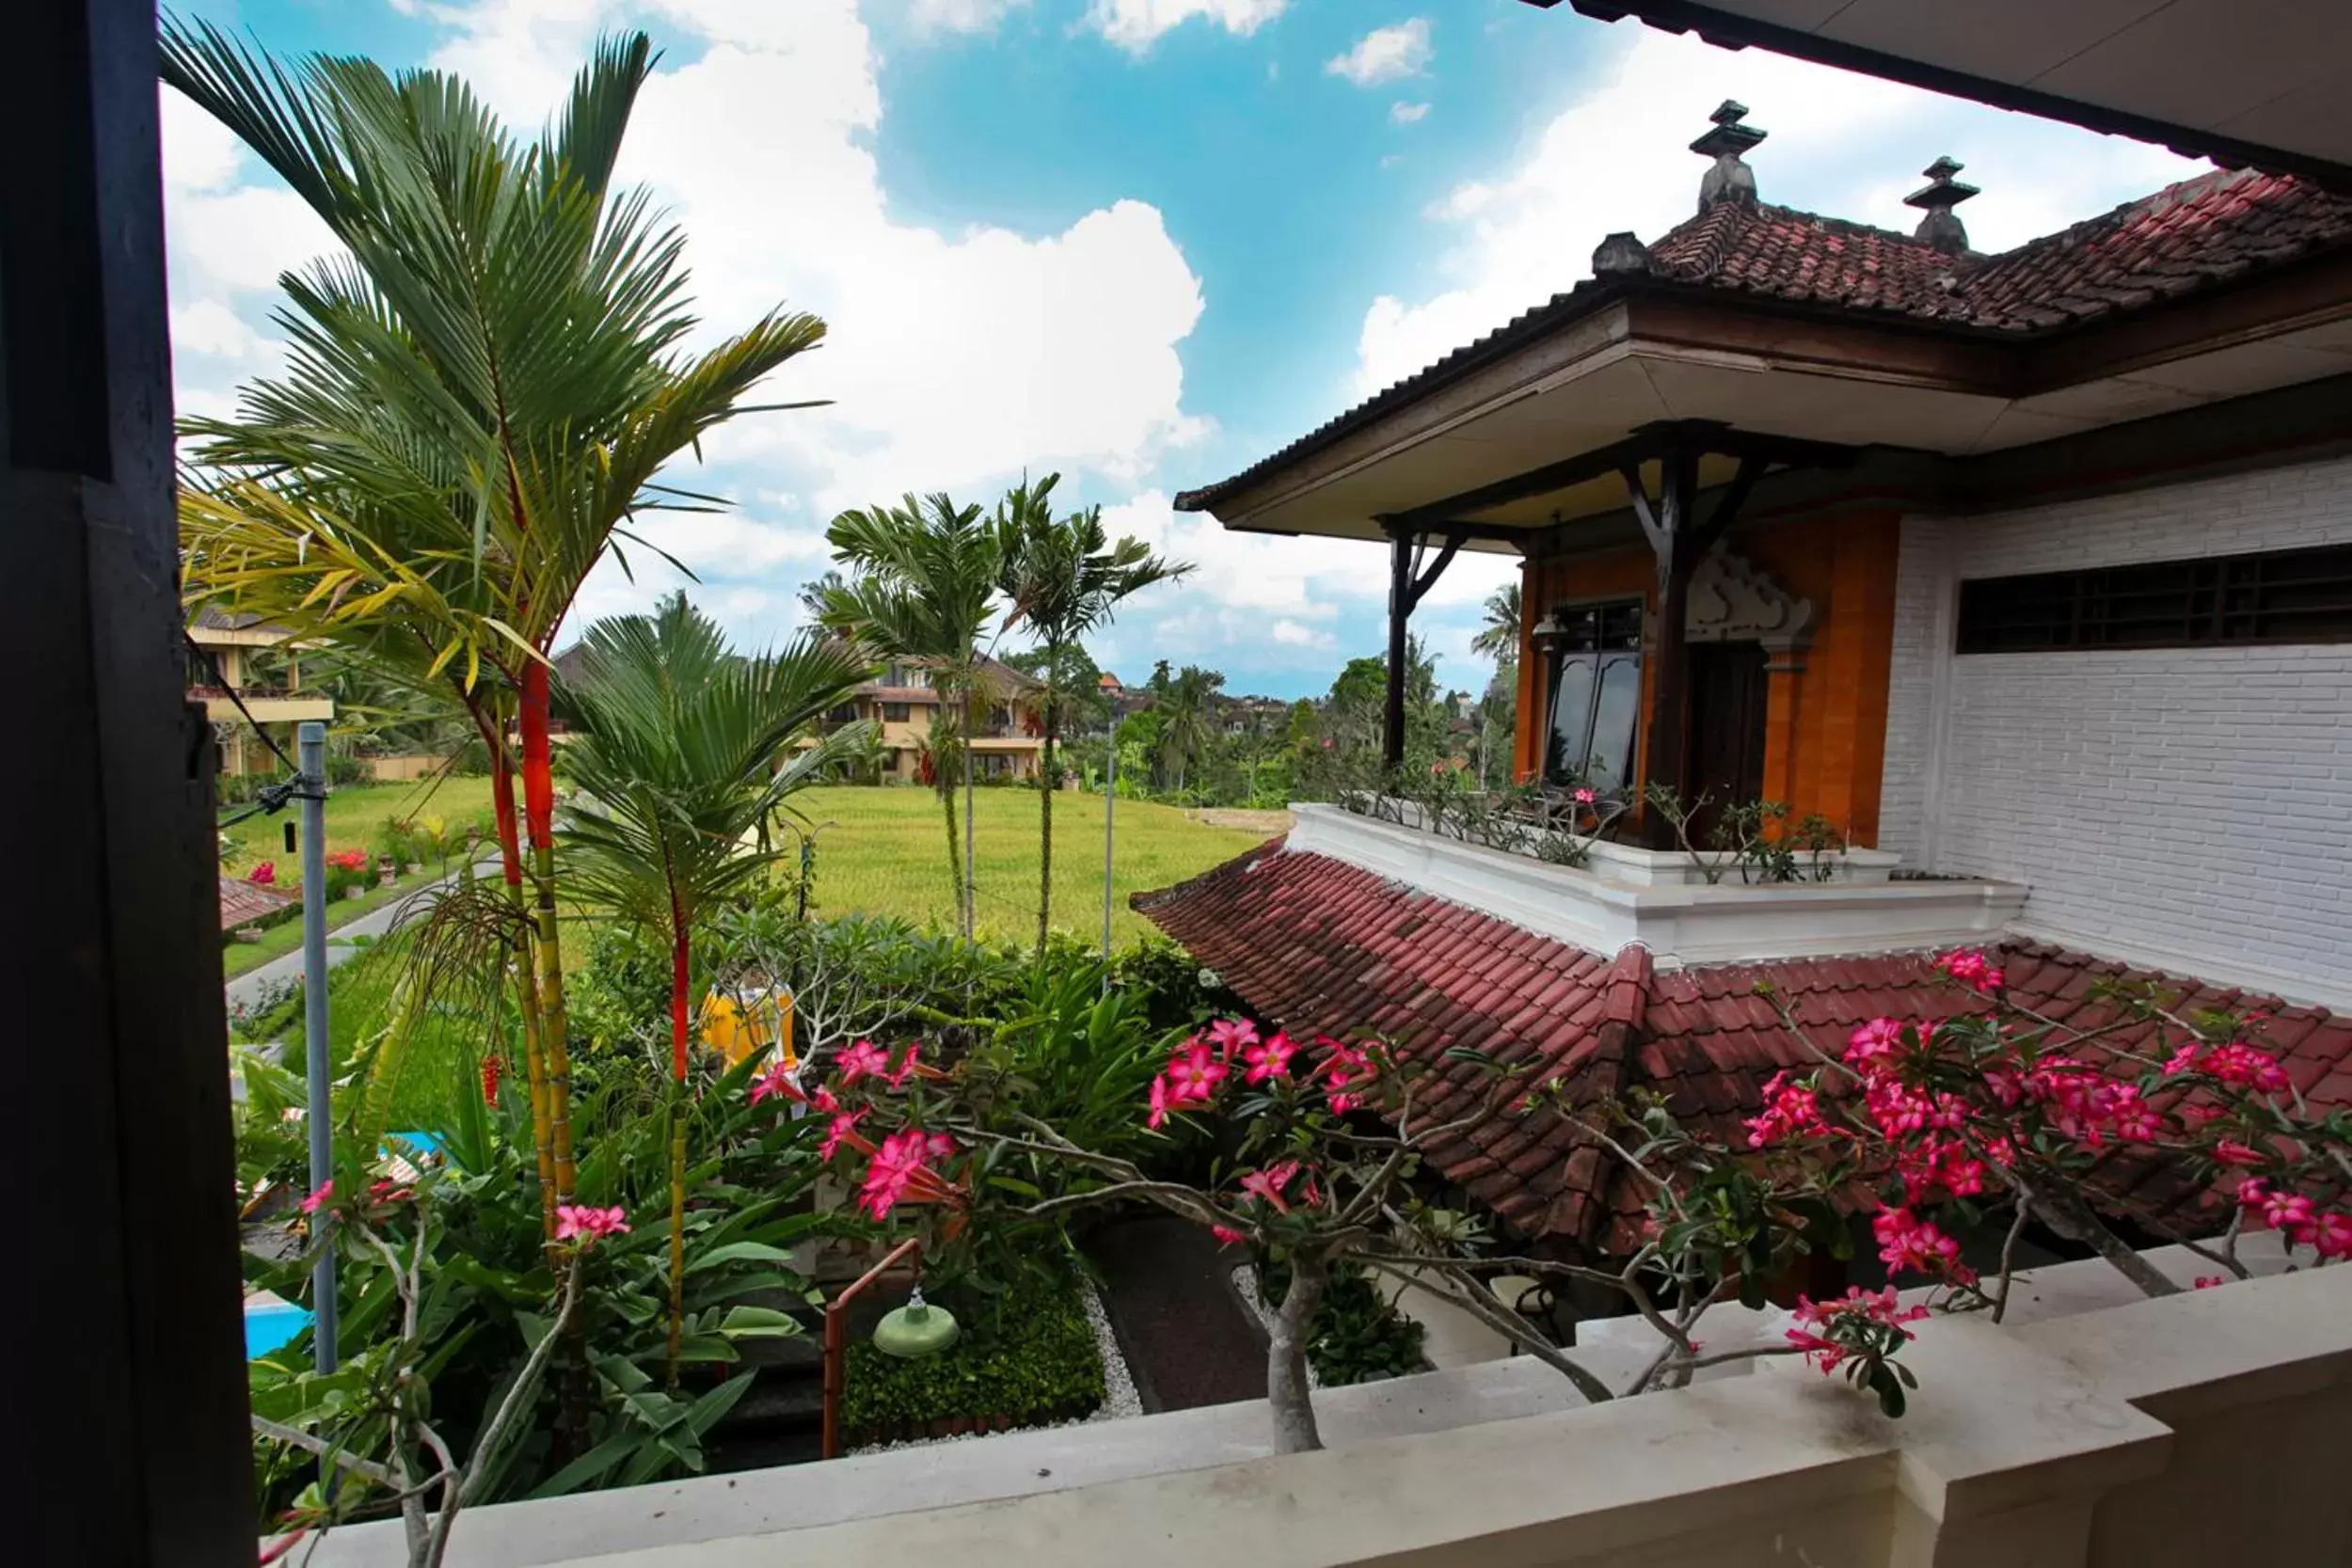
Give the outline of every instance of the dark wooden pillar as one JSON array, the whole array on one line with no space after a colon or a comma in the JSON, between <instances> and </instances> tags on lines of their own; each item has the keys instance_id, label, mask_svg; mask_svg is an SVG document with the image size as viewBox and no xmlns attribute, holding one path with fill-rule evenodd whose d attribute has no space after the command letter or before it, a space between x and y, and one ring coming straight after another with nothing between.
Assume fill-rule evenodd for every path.
<instances>
[{"instance_id":1,"label":"dark wooden pillar","mask_svg":"<svg viewBox=\"0 0 2352 1568\"><path fill-rule=\"evenodd\" d=\"M1621 470L1633 509L1654 550L1658 575L1657 615L1652 647L1651 703L1643 772L1644 783L1681 793L1686 790L1689 707L1687 614L1690 584L1700 562L1728 531L1764 465L1758 458L1742 457L1734 481L1702 520L1697 504L1699 460L1709 436L1720 427L1708 425L1683 433L1666 431L1661 444L1659 493L1652 501L1640 463L1629 463ZM1673 831L1658 813L1645 811L1645 838L1654 847L1673 847Z\"/></svg>"},{"instance_id":2,"label":"dark wooden pillar","mask_svg":"<svg viewBox=\"0 0 2352 1568\"><path fill-rule=\"evenodd\" d=\"M0 944L0 1065L10 1091L9 1162L19 1185L0 1333L15 1354L3 1495L17 1561L85 1565L251 1564L255 1551L221 975L209 727L183 698L158 143L155 21L151 0L32 0L10 10L14 85L0 105L10 158L0 190L0 620L18 670L13 745L0 783L15 835L7 942Z\"/></svg>"},{"instance_id":3,"label":"dark wooden pillar","mask_svg":"<svg viewBox=\"0 0 2352 1568\"><path fill-rule=\"evenodd\" d=\"M1382 741L1383 770L1394 770L1402 762L1405 737L1406 668L1409 649L1408 626L1411 605L1413 538L1401 531L1391 539L1391 555L1385 698Z\"/></svg>"},{"instance_id":4,"label":"dark wooden pillar","mask_svg":"<svg viewBox=\"0 0 2352 1568\"><path fill-rule=\"evenodd\" d=\"M1406 726L1406 698L1410 649L1408 627L1410 614L1454 560L1467 535L1459 527L1446 532L1440 551L1425 569L1416 573L1416 532L1410 528L1391 528L1391 576L1383 735L1383 768L1391 771L1402 763Z\"/></svg>"}]
</instances>

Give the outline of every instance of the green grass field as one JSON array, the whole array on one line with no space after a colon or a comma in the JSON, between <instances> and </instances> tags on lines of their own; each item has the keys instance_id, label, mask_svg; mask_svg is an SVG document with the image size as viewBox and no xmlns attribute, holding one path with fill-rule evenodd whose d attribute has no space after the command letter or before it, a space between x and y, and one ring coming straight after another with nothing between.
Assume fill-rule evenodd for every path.
<instances>
[{"instance_id":1,"label":"green grass field","mask_svg":"<svg viewBox=\"0 0 2352 1568\"><path fill-rule=\"evenodd\" d=\"M325 810L327 853L354 847L374 851L376 837L389 817L442 819L456 843L462 846L465 827L479 820L487 833L491 819L490 780L485 776L336 787L330 790ZM293 881L298 875L298 863L283 851L282 824L295 820L299 807L291 804L279 815L253 816L225 831L235 847L222 868L227 875L241 876L260 860L278 862L281 880ZM229 816L246 808L230 807Z\"/></svg>"},{"instance_id":2,"label":"green grass field","mask_svg":"<svg viewBox=\"0 0 2352 1568\"><path fill-rule=\"evenodd\" d=\"M792 804L818 829L815 897L821 913L868 912L952 923L955 904L941 807L930 789L901 786L814 788L794 797ZM1129 894L1183 880L1254 847L1264 835L1256 832L1202 825L1175 807L1122 800L1116 810L1117 844L1112 883L1114 943L1125 947L1153 930L1127 903ZM1039 797L1026 789L980 788L976 795L977 921L984 929L1017 941L1034 940L1039 885ZM1053 922L1057 927L1099 940L1103 906L1104 798L1065 792L1055 799Z\"/></svg>"}]
</instances>

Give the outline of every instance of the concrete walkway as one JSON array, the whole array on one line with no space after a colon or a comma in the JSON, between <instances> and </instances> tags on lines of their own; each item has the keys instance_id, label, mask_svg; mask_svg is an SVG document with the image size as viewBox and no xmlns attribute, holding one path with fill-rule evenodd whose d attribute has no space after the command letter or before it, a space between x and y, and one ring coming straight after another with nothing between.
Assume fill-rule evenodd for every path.
<instances>
[{"instance_id":1,"label":"concrete walkway","mask_svg":"<svg viewBox=\"0 0 2352 1568\"><path fill-rule=\"evenodd\" d=\"M448 877L421 885L400 897L328 932L326 957L330 968L347 961L363 948L353 943L356 938L380 938L427 896L461 874L454 871ZM259 1004L265 989L277 984L299 984L304 973L304 955L300 946L225 983L226 1003L232 1012L241 1006L250 1007ZM501 859L494 851L476 863L477 876L497 876Z\"/></svg>"},{"instance_id":2,"label":"concrete walkway","mask_svg":"<svg viewBox=\"0 0 2352 1568\"><path fill-rule=\"evenodd\" d=\"M1117 1220L1089 1237L1086 1249L1104 1275L1105 1307L1146 1413L1199 1408L1263 1398L1266 1375L1266 1340L1232 1287L1231 1275L1247 1254L1221 1246L1192 1222L1170 1215L1153 1214Z\"/></svg>"}]
</instances>

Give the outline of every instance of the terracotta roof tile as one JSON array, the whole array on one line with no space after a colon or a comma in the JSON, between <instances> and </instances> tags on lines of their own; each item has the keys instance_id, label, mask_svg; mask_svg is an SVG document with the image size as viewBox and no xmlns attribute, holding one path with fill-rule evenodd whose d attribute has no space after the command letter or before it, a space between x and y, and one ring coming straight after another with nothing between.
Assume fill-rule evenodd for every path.
<instances>
[{"instance_id":1,"label":"terracotta roof tile","mask_svg":"<svg viewBox=\"0 0 2352 1568\"><path fill-rule=\"evenodd\" d=\"M1496 1092L1482 1069L1442 1059L1445 1050L1466 1045L1561 1079L1581 1101L1644 1087L1661 1093L1694 1132L1734 1143L1772 1073L1816 1059L1784 1026L1767 985L1820 1051L1841 1050L1853 1024L1869 1016L1942 1019L1983 1006L1975 997L1936 982L1921 955L1887 955L1656 971L1648 953L1632 947L1610 960L1400 886L1354 866L1274 841L1182 885L1135 896L1135 906L1216 971L1260 1013L1295 1032L1381 1033L1438 1076L1430 1114L1448 1118L1470 1115ZM1599 1253L1625 1253L1638 1235L1644 1197L1635 1178L1557 1118L1498 1107L1486 1122L1428 1148L1431 1165L1524 1235L1569 1240ZM2039 1010L2090 1027L2114 1011L2093 993L2124 966L2042 944L2016 942L2002 951L2012 994ZM2296 1083L2316 1109L2352 1106L2352 1021L2307 1008L2278 1006L2264 1043L2283 1053ZM2113 1208L2140 1221L2200 1222L2218 1212L2219 1197L2179 1165L2122 1151L2101 1161L2096 1177ZM1371 956L1399 926L1470 933L1475 941L1406 942L1384 960ZM2160 976L2187 1007L2211 1006L2235 992ZM2106 1037L2113 1048L2128 1049L2153 1031L2146 1024Z\"/></svg>"},{"instance_id":2,"label":"terracotta roof tile","mask_svg":"<svg viewBox=\"0 0 2352 1568\"><path fill-rule=\"evenodd\" d=\"M222 930L231 930L282 911L295 901L289 895L271 887L254 883L245 879L221 877L219 880L219 909Z\"/></svg>"}]
</instances>

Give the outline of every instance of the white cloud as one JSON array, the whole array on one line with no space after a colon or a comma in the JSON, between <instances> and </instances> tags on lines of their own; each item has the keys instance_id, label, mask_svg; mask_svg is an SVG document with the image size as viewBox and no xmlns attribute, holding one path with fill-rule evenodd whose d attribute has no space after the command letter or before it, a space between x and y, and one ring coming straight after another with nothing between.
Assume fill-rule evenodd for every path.
<instances>
[{"instance_id":1,"label":"white cloud","mask_svg":"<svg viewBox=\"0 0 2352 1568\"><path fill-rule=\"evenodd\" d=\"M1290 619L1279 619L1269 629L1269 634L1275 642L1295 646L1327 649L1335 645L1336 639L1328 629L1311 627Z\"/></svg>"},{"instance_id":2,"label":"white cloud","mask_svg":"<svg viewBox=\"0 0 2352 1568\"><path fill-rule=\"evenodd\" d=\"M1416 300L1384 293L1365 310L1353 393L1363 396L1432 362L1589 275L1589 254L1606 233L1629 230L1650 241L1692 214L1704 163L1685 149L1721 100L1738 97L1771 138L1750 155L1763 198L1910 230L1918 218L1899 198L1922 182L1909 174L1943 151L1964 159L1984 194L1961 211L1979 249L2004 249L2194 173L2203 167L2150 146L2006 113L1752 49L1735 53L1648 29L1630 29L1611 73L1543 125L1508 167L1465 180L1424 215L1456 231L1443 288Z\"/></svg>"},{"instance_id":3,"label":"white cloud","mask_svg":"<svg viewBox=\"0 0 2352 1568\"><path fill-rule=\"evenodd\" d=\"M1391 104L1389 114L1390 122L1398 125L1407 125L1417 123L1426 117L1432 107L1428 102L1411 102L1400 101Z\"/></svg>"},{"instance_id":4,"label":"white cloud","mask_svg":"<svg viewBox=\"0 0 2352 1568\"><path fill-rule=\"evenodd\" d=\"M1229 33L1245 37L1282 13L1289 0L1095 0L1086 20L1109 41L1135 54L1146 53L1163 34L1196 17L1224 27Z\"/></svg>"},{"instance_id":5,"label":"white cloud","mask_svg":"<svg viewBox=\"0 0 2352 1568\"><path fill-rule=\"evenodd\" d=\"M1026 4L1026 0L910 0L908 10L909 23L919 33L934 32L975 33L991 30L1013 6Z\"/></svg>"},{"instance_id":6,"label":"white cloud","mask_svg":"<svg viewBox=\"0 0 2352 1568\"><path fill-rule=\"evenodd\" d=\"M1429 21L1415 17L1406 22L1375 29L1363 37L1353 48L1327 62L1326 72L1344 77L1358 87L1367 87L1422 73L1433 58Z\"/></svg>"}]
</instances>

